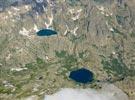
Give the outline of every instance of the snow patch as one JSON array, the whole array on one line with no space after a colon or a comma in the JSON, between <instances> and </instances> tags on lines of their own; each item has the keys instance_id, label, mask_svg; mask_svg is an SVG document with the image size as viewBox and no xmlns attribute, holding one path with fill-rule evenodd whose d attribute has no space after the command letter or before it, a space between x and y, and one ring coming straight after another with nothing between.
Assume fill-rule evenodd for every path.
<instances>
[{"instance_id":1,"label":"snow patch","mask_svg":"<svg viewBox=\"0 0 135 100\"><path fill-rule=\"evenodd\" d=\"M23 27L22 30L20 30L19 34L29 37L29 31L27 30Z\"/></svg>"},{"instance_id":2,"label":"snow patch","mask_svg":"<svg viewBox=\"0 0 135 100\"><path fill-rule=\"evenodd\" d=\"M11 71L18 71L27 70L27 68L11 68Z\"/></svg>"}]
</instances>

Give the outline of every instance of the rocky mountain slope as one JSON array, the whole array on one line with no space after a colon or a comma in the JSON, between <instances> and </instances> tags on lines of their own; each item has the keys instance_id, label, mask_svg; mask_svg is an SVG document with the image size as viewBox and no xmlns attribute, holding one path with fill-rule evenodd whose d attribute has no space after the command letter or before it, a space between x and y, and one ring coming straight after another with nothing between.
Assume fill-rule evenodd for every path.
<instances>
[{"instance_id":1,"label":"rocky mountain slope","mask_svg":"<svg viewBox=\"0 0 135 100\"><path fill-rule=\"evenodd\" d=\"M53 93L57 90L62 87L83 87L83 85L78 85L70 80L69 80L68 76L70 71L84 66L89 69L92 70L95 76L95 81L91 84L86 85L86 87L90 87L97 88L98 86L97 81L104 82L108 82L112 83L116 85L129 95L130 100L135 100L135 32L135 0L1 0L0 3L0 99L5 100L9 100L10 97L13 100L17 100L32 95L37 95L40 99L45 94L49 94ZM44 28L49 28L54 30L58 32L58 35L51 36L47 37L43 37L37 36L36 32Z\"/></svg>"}]
</instances>

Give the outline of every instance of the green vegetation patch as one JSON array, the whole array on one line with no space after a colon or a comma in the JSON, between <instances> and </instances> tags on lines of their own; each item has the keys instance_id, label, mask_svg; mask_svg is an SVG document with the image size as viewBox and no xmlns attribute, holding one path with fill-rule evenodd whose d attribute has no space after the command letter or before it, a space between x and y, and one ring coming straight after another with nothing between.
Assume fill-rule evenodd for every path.
<instances>
[{"instance_id":1,"label":"green vegetation patch","mask_svg":"<svg viewBox=\"0 0 135 100\"><path fill-rule=\"evenodd\" d=\"M109 60L108 58L102 59L102 62L101 62L103 65L104 70L106 71L108 75L112 74L114 76L120 78L124 77L131 76L135 75L135 69L129 69L122 59L123 58L118 57L118 58L111 57L113 58L109 57Z\"/></svg>"},{"instance_id":2,"label":"green vegetation patch","mask_svg":"<svg viewBox=\"0 0 135 100\"><path fill-rule=\"evenodd\" d=\"M131 33L130 34L131 37L135 37L135 32L133 32Z\"/></svg>"},{"instance_id":3,"label":"green vegetation patch","mask_svg":"<svg viewBox=\"0 0 135 100\"><path fill-rule=\"evenodd\" d=\"M55 51L56 56L60 58L64 58L67 54L67 52L63 50L61 52L57 51Z\"/></svg>"},{"instance_id":4,"label":"green vegetation patch","mask_svg":"<svg viewBox=\"0 0 135 100\"><path fill-rule=\"evenodd\" d=\"M77 56L74 54L70 54L66 51L62 50L63 51L55 51L55 55L59 58L58 62L60 65L61 66L59 70L61 70L60 74L64 75L65 76L67 72L72 70L78 68L77 64L78 64Z\"/></svg>"},{"instance_id":5,"label":"green vegetation patch","mask_svg":"<svg viewBox=\"0 0 135 100\"><path fill-rule=\"evenodd\" d=\"M13 91L12 90L11 88L7 88L3 86L0 86L0 93L6 94L4 93L9 94Z\"/></svg>"}]
</instances>

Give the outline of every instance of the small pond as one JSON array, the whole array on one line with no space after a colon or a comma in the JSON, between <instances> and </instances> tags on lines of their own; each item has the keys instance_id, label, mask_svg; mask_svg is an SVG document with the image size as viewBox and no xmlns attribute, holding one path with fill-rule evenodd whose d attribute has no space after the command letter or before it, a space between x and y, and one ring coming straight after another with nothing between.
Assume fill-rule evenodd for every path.
<instances>
[{"instance_id":1,"label":"small pond","mask_svg":"<svg viewBox=\"0 0 135 100\"><path fill-rule=\"evenodd\" d=\"M49 36L56 35L58 33L56 31L49 29L43 29L37 32L38 37L39 36Z\"/></svg>"},{"instance_id":2,"label":"small pond","mask_svg":"<svg viewBox=\"0 0 135 100\"><path fill-rule=\"evenodd\" d=\"M75 70L71 72L70 73L69 78L70 78L75 81L81 83L85 83L83 84L88 83L93 81L93 73L89 70L85 68L80 68L82 69Z\"/></svg>"}]
</instances>

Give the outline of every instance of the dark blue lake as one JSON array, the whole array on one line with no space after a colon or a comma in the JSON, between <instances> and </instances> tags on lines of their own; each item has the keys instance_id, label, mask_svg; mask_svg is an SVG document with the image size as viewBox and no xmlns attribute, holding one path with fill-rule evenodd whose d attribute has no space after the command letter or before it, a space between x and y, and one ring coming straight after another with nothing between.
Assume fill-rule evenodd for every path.
<instances>
[{"instance_id":1,"label":"dark blue lake","mask_svg":"<svg viewBox=\"0 0 135 100\"><path fill-rule=\"evenodd\" d=\"M37 32L38 37L39 36L47 36L56 35L58 33L56 31L49 29L43 29Z\"/></svg>"},{"instance_id":2,"label":"dark blue lake","mask_svg":"<svg viewBox=\"0 0 135 100\"><path fill-rule=\"evenodd\" d=\"M93 74L90 70L83 68L76 70L71 72L69 76L69 78L70 78L75 81L81 83L85 83L83 84L88 83L93 81Z\"/></svg>"}]
</instances>

